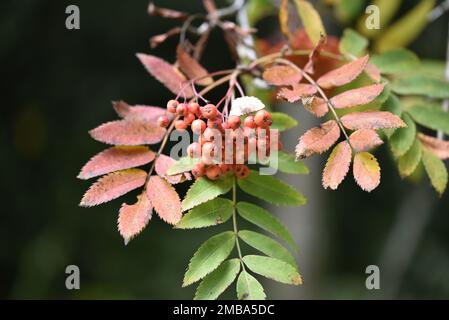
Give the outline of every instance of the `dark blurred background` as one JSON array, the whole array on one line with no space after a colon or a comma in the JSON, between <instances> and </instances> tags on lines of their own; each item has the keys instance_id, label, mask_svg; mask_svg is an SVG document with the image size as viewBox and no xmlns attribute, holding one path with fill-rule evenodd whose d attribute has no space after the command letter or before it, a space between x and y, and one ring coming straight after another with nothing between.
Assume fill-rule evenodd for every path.
<instances>
[{"instance_id":1,"label":"dark blurred background","mask_svg":"<svg viewBox=\"0 0 449 320\"><path fill-rule=\"evenodd\" d=\"M93 155L104 149L104 145L92 140L87 132L98 125L116 118L109 101L122 99L132 104L162 105L171 97L170 93L148 75L135 57L135 52L150 52L149 37L163 32L177 23L147 15L148 0L120 1L75 1L23 0L0 2L0 51L3 109L1 120L1 168L2 204L0 230L0 298L25 298L102 299L106 298L143 299L191 299L194 287L181 288L182 277L189 259L198 246L218 229L187 231L174 230L154 216L146 230L125 247L116 227L118 209L123 201L134 199L134 194L92 209L78 208L79 200L91 182L76 180L79 169ZM291 209L273 209L295 234L301 249L297 260L306 284L295 288L264 281L269 298L301 299L322 298L449 298L449 208L448 193L439 199L424 176L420 184L401 180L387 149L383 146L379 153L383 169L382 185L375 192L367 194L359 190L351 179L347 179L337 192L324 191L320 186L320 171L323 159L317 158L306 161L312 172L309 176L282 177L296 186L310 199L305 207ZM444 60L447 40L447 16L431 24L411 48L422 57ZM232 66L221 37L217 31L204 55L204 64L216 70ZM310 115L282 105L283 110L300 118L300 127L286 134L286 146L292 151L298 136L314 121ZM379 265L381 272L381 290L368 291L365 287L365 267L372 264ZM68 291L65 286L65 267L72 264L79 266L81 273L81 290ZM65 7L71 4L79 5L81 13L81 30L65 29ZM157 1L161 5L193 12L202 10L202 1ZM175 38L151 52L170 61L174 60ZM330 22L330 34L340 35L341 30ZM233 289L223 297L235 298Z\"/></svg>"}]
</instances>

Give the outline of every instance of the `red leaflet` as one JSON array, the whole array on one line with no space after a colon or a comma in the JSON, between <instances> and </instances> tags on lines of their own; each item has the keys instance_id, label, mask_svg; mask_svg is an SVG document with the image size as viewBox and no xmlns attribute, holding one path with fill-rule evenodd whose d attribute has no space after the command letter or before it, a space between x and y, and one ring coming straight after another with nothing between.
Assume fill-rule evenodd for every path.
<instances>
[{"instance_id":1,"label":"red leaflet","mask_svg":"<svg viewBox=\"0 0 449 320\"><path fill-rule=\"evenodd\" d=\"M131 191L144 185L146 180L147 174L145 171L138 169L128 169L126 170L118 171L107 175L101 178L90 187L81 200L80 206L88 207L98 205L117 198Z\"/></svg>"},{"instance_id":2,"label":"red leaflet","mask_svg":"<svg viewBox=\"0 0 449 320\"><path fill-rule=\"evenodd\" d=\"M354 132L350 135L350 142L355 151L359 152L362 151L366 151L383 144L383 142L380 138L376 131L369 129L361 129Z\"/></svg>"},{"instance_id":3,"label":"red leaflet","mask_svg":"<svg viewBox=\"0 0 449 320\"><path fill-rule=\"evenodd\" d=\"M373 64L369 63L368 62L365 68L365 71L368 75L374 82L379 83L381 80L381 73L379 69Z\"/></svg>"},{"instance_id":4,"label":"red leaflet","mask_svg":"<svg viewBox=\"0 0 449 320\"><path fill-rule=\"evenodd\" d=\"M135 145L154 144L161 141L165 133L166 129L159 126L153 123L140 121L136 121L118 120L119 121L114 121L103 124L89 132L93 139L101 142L113 145L127 145L131 146Z\"/></svg>"},{"instance_id":5,"label":"red leaflet","mask_svg":"<svg viewBox=\"0 0 449 320\"><path fill-rule=\"evenodd\" d=\"M377 129L396 128L405 127L406 125L399 117L389 112L379 111L375 111L371 112L355 112L344 116L340 119L345 127L351 130L364 129Z\"/></svg>"},{"instance_id":6,"label":"red leaflet","mask_svg":"<svg viewBox=\"0 0 449 320\"><path fill-rule=\"evenodd\" d=\"M313 128L308 131L299 139L299 143L296 147L296 158L301 159L310 156L315 153L322 153L326 151L337 141L340 136L340 129L336 121L332 120L322 124L318 127Z\"/></svg>"},{"instance_id":7,"label":"red leaflet","mask_svg":"<svg viewBox=\"0 0 449 320\"><path fill-rule=\"evenodd\" d=\"M353 173L355 179L359 186L365 191L370 192L376 188L380 183L380 168L376 158L371 154L367 152L362 152L356 154L354 158Z\"/></svg>"},{"instance_id":8,"label":"red leaflet","mask_svg":"<svg viewBox=\"0 0 449 320\"><path fill-rule=\"evenodd\" d=\"M208 74L207 70L196 60L189 54L183 49L181 45L178 45L177 50L177 59L180 69L191 79L199 79L194 82L200 85L206 86L212 83L213 81L212 77L207 76Z\"/></svg>"},{"instance_id":9,"label":"red leaflet","mask_svg":"<svg viewBox=\"0 0 449 320\"><path fill-rule=\"evenodd\" d=\"M151 218L153 209L150 201L144 192L143 194L138 196L138 199L136 203L132 205L130 205L123 203L121 208L120 208L118 220L118 229L120 234L124 239L125 245L135 236L141 232L146 226Z\"/></svg>"},{"instance_id":10,"label":"red leaflet","mask_svg":"<svg viewBox=\"0 0 449 320\"><path fill-rule=\"evenodd\" d=\"M371 102L375 99L380 95L384 88L384 84L377 84L373 85L360 88L349 90L338 95L334 97L330 100L333 106L337 109L347 108L367 104Z\"/></svg>"},{"instance_id":11,"label":"red leaflet","mask_svg":"<svg viewBox=\"0 0 449 320\"><path fill-rule=\"evenodd\" d=\"M123 101L119 101L117 102L113 102L113 107L118 115L126 120L138 120L152 122L157 123L157 119L161 116L166 115L171 121L173 118L173 114L166 112L166 109L160 107L141 105L130 106L130 105Z\"/></svg>"},{"instance_id":12,"label":"red leaflet","mask_svg":"<svg viewBox=\"0 0 449 320\"><path fill-rule=\"evenodd\" d=\"M343 141L338 144L333 150L327 161L325 168L323 172L322 183L325 189L329 188L333 190L336 190L345 177L349 169L351 163L352 155L352 151L347 141Z\"/></svg>"},{"instance_id":13,"label":"red leaflet","mask_svg":"<svg viewBox=\"0 0 449 320\"><path fill-rule=\"evenodd\" d=\"M289 66L274 66L264 71L263 76L264 80L273 85L278 86L284 86L293 85L299 83L302 79L302 74L293 68Z\"/></svg>"},{"instance_id":14,"label":"red leaflet","mask_svg":"<svg viewBox=\"0 0 449 320\"><path fill-rule=\"evenodd\" d=\"M298 101L302 98L311 96L317 92L317 90L315 86L308 84L297 83L297 84L292 85L294 89L282 88L281 89L278 94L278 98L282 98L286 100L291 103L297 102Z\"/></svg>"},{"instance_id":15,"label":"red leaflet","mask_svg":"<svg viewBox=\"0 0 449 320\"><path fill-rule=\"evenodd\" d=\"M349 83L358 77L364 69L369 59L369 55L365 56L347 64L346 64L339 68L329 72L319 78L317 82L319 86L323 88L328 89L341 86Z\"/></svg>"},{"instance_id":16,"label":"red leaflet","mask_svg":"<svg viewBox=\"0 0 449 320\"><path fill-rule=\"evenodd\" d=\"M80 173L78 176L79 179L87 179L108 173L116 171L140 166L148 163L154 160L155 154L148 147L142 146L121 146L117 147L112 147L107 149L91 158L87 164L82 168Z\"/></svg>"},{"instance_id":17,"label":"red leaflet","mask_svg":"<svg viewBox=\"0 0 449 320\"><path fill-rule=\"evenodd\" d=\"M181 73L173 66L164 60L160 58L150 55L138 53L137 56L148 72L159 81L163 84L171 91L175 94L179 94L182 89L182 95L184 95L188 98L192 97L194 94L192 89L190 85L186 82L187 80L182 73Z\"/></svg>"},{"instance_id":18,"label":"red leaflet","mask_svg":"<svg viewBox=\"0 0 449 320\"><path fill-rule=\"evenodd\" d=\"M303 104L306 110L307 110L313 114L317 117L322 117L327 114L329 110L328 105L325 101L324 99L319 98L315 96L311 97L302 99Z\"/></svg>"},{"instance_id":19,"label":"red leaflet","mask_svg":"<svg viewBox=\"0 0 449 320\"><path fill-rule=\"evenodd\" d=\"M191 180L191 174L187 172L174 175L167 175L166 173L168 169L176 163L176 160L168 156L162 154L161 153L156 160L155 166L155 170L157 174L165 179L171 184L176 184L181 183L187 180Z\"/></svg>"},{"instance_id":20,"label":"red leaflet","mask_svg":"<svg viewBox=\"0 0 449 320\"><path fill-rule=\"evenodd\" d=\"M449 159L449 141L445 141L429 136L419 133L418 136L419 139L422 143L424 147L432 153L439 158L443 160Z\"/></svg>"},{"instance_id":21,"label":"red leaflet","mask_svg":"<svg viewBox=\"0 0 449 320\"><path fill-rule=\"evenodd\" d=\"M176 224L180 220L182 216L182 212L181 203L179 196L173 187L164 179L158 176L152 176L149 181L146 188L146 193L148 197L153 205L155 210L161 218L165 221L170 224Z\"/></svg>"},{"instance_id":22,"label":"red leaflet","mask_svg":"<svg viewBox=\"0 0 449 320\"><path fill-rule=\"evenodd\" d=\"M314 65L317 64L320 57L320 53L326 44L327 40L326 36L323 35L322 34L318 43L314 48L309 55L309 59L307 63L304 68L304 71L312 75L315 71L314 70Z\"/></svg>"}]
</instances>

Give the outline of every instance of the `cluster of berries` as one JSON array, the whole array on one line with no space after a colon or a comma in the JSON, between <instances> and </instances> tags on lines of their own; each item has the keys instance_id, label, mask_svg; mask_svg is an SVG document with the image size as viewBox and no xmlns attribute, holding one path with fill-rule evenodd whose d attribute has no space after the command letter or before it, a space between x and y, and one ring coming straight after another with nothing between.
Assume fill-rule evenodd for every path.
<instances>
[{"instance_id":1,"label":"cluster of berries","mask_svg":"<svg viewBox=\"0 0 449 320\"><path fill-rule=\"evenodd\" d=\"M225 118L213 104L202 106L195 102L191 103L181 103L175 100L170 100L167 104L167 112L177 115L174 125L177 130L186 130L189 126L194 134L198 136L198 141L189 145L187 151L188 157L200 159L191 172L196 178L204 176L211 180L216 180L221 176L232 172L240 179L247 178L251 170L245 165L249 156L257 151L259 157L269 157L271 148L281 148L278 136L274 140L269 128L272 123L272 118L270 113L264 110L260 110L254 115L247 115L243 122L239 116L232 115ZM166 116L161 116L158 120L158 126L167 127L171 120Z\"/></svg>"}]
</instances>

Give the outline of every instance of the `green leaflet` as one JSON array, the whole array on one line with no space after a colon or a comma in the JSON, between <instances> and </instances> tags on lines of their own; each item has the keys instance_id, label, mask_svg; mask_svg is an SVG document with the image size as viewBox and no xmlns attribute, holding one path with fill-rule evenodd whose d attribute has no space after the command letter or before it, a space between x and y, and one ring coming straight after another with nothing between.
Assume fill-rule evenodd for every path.
<instances>
[{"instance_id":1,"label":"green leaflet","mask_svg":"<svg viewBox=\"0 0 449 320\"><path fill-rule=\"evenodd\" d=\"M232 215L233 209L232 201L222 198L217 198L210 201L204 203L195 207L185 214L175 227L179 229L186 229L199 228L213 226L226 222Z\"/></svg>"},{"instance_id":2,"label":"green leaflet","mask_svg":"<svg viewBox=\"0 0 449 320\"><path fill-rule=\"evenodd\" d=\"M271 257L267 257L254 255L248 255L242 258L246 266L253 272L282 283L294 285L298 285L302 284L302 279L300 275L296 269L289 264L285 262Z\"/></svg>"},{"instance_id":3,"label":"green leaflet","mask_svg":"<svg viewBox=\"0 0 449 320\"><path fill-rule=\"evenodd\" d=\"M288 153L281 151L276 152L272 152L268 163L262 163L268 165L272 168L276 169L277 168L280 172L292 174L308 174L309 172L308 168L305 165L303 161L296 161L295 157Z\"/></svg>"},{"instance_id":4,"label":"green leaflet","mask_svg":"<svg viewBox=\"0 0 449 320\"><path fill-rule=\"evenodd\" d=\"M449 135L449 113L443 111L441 107L437 105L427 104L417 104L408 108L408 112L417 123L431 129L440 130Z\"/></svg>"},{"instance_id":5,"label":"green leaflet","mask_svg":"<svg viewBox=\"0 0 449 320\"><path fill-rule=\"evenodd\" d=\"M410 149L403 156L399 158L398 163L398 167L401 177L408 177L414 173L421 160L422 154L422 147L420 142L416 137L414 142Z\"/></svg>"},{"instance_id":6,"label":"green leaflet","mask_svg":"<svg viewBox=\"0 0 449 320\"><path fill-rule=\"evenodd\" d=\"M238 233L238 236L246 243L250 246L271 257L276 258L289 264L297 268L296 262L295 258L291 255L289 251L276 241L262 234L251 231L243 230Z\"/></svg>"},{"instance_id":7,"label":"green leaflet","mask_svg":"<svg viewBox=\"0 0 449 320\"><path fill-rule=\"evenodd\" d=\"M238 185L244 192L276 205L298 206L306 203L306 198L292 187L270 175L259 175L256 171L251 171L250 175L245 179L238 180Z\"/></svg>"},{"instance_id":8,"label":"green leaflet","mask_svg":"<svg viewBox=\"0 0 449 320\"><path fill-rule=\"evenodd\" d=\"M323 25L321 18L319 14L310 2L303 0L294 0L298 14L300 18L306 32L315 47L319 42L321 35L326 36L326 32Z\"/></svg>"},{"instance_id":9,"label":"green leaflet","mask_svg":"<svg viewBox=\"0 0 449 320\"><path fill-rule=\"evenodd\" d=\"M235 245L235 234L231 231L218 234L212 237L202 244L191 259L183 281L183 287L187 286L201 279L214 270L228 257Z\"/></svg>"},{"instance_id":10,"label":"green leaflet","mask_svg":"<svg viewBox=\"0 0 449 320\"><path fill-rule=\"evenodd\" d=\"M238 202L237 205L237 209L240 216L248 221L269 232L273 234L284 241L291 246L295 251L299 250L293 238L290 234L288 230L284 227L280 221L264 209L258 206L245 202Z\"/></svg>"},{"instance_id":11,"label":"green leaflet","mask_svg":"<svg viewBox=\"0 0 449 320\"><path fill-rule=\"evenodd\" d=\"M396 50L388 51L384 53L377 55L372 56L370 62L378 67L382 74L400 74L412 72L415 72L418 67L419 69L420 63L419 58L412 52L408 50L404 49L398 49Z\"/></svg>"},{"instance_id":12,"label":"green leaflet","mask_svg":"<svg viewBox=\"0 0 449 320\"><path fill-rule=\"evenodd\" d=\"M256 23L261 19L267 16L276 12L276 8L272 1L270 0L249 0L246 5L246 9L249 21L251 26L255 26Z\"/></svg>"},{"instance_id":13,"label":"green leaflet","mask_svg":"<svg viewBox=\"0 0 449 320\"><path fill-rule=\"evenodd\" d=\"M415 141L416 133L416 126L414 122L408 114L403 114L402 118L407 125L407 127L397 129L391 137L389 141L391 149L393 153L396 158L403 156L410 148Z\"/></svg>"},{"instance_id":14,"label":"green leaflet","mask_svg":"<svg viewBox=\"0 0 449 320\"><path fill-rule=\"evenodd\" d=\"M296 127L298 124L297 120L286 114L281 112L273 112L271 113L272 117L272 125L270 126L270 130L276 129L282 132L292 128Z\"/></svg>"},{"instance_id":15,"label":"green leaflet","mask_svg":"<svg viewBox=\"0 0 449 320\"><path fill-rule=\"evenodd\" d=\"M443 80L426 76L418 75L413 75L413 76L396 79L392 84L392 90L398 94L409 95L420 95L427 96L433 98L444 99L449 98L449 83Z\"/></svg>"},{"instance_id":16,"label":"green leaflet","mask_svg":"<svg viewBox=\"0 0 449 320\"><path fill-rule=\"evenodd\" d=\"M437 157L429 151L423 150L422 156L422 160L426 171L430 179L432 185L439 194L442 195L446 188L448 181L448 173L446 168L444 162Z\"/></svg>"},{"instance_id":17,"label":"green leaflet","mask_svg":"<svg viewBox=\"0 0 449 320\"><path fill-rule=\"evenodd\" d=\"M402 114L401 103L399 99L396 95L392 94L390 94L388 98L382 106L381 109L383 111L387 111L401 117ZM383 131L388 138L390 138L396 130L397 129L384 129Z\"/></svg>"},{"instance_id":18,"label":"green leaflet","mask_svg":"<svg viewBox=\"0 0 449 320\"><path fill-rule=\"evenodd\" d=\"M184 211L188 210L202 203L206 202L215 198L230 191L232 187L233 181L233 177L228 175L216 181L212 181L206 178L201 178L196 180L189 189L182 203L183 212Z\"/></svg>"},{"instance_id":19,"label":"green leaflet","mask_svg":"<svg viewBox=\"0 0 449 320\"><path fill-rule=\"evenodd\" d=\"M406 47L418 37L427 24L428 20L428 15L434 6L436 0L421 0L415 7L391 26L376 39L374 45L376 51L383 52L398 48Z\"/></svg>"},{"instance_id":20,"label":"green leaflet","mask_svg":"<svg viewBox=\"0 0 449 320\"><path fill-rule=\"evenodd\" d=\"M339 0L335 5L335 13L338 20L346 24L349 24L363 12L365 8L365 0Z\"/></svg>"},{"instance_id":21,"label":"green leaflet","mask_svg":"<svg viewBox=\"0 0 449 320\"><path fill-rule=\"evenodd\" d=\"M186 157L182 157L172 166L167 170L167 175L173 175L189 171L191 171L195 165L195 164L199 162L199 159L187 157L186 155Z\"/></svg>"},{"instance_id":22,"label":"green leaflet","mask_svg":"<svg viewBox=\"0 0 449 320\"><path fill-rule=\"evenodd\" d=\"M362 55L366 49L368 45L368 40L357 32L351 29L345 29L342 38L339 43L339 48L342 53L346 55L351 56L358 57Z\"/></svg>"},{"instance_id":23,"label":"green leaflet","mask_svg":"<svg viewBox=\"0 0 449 320\"><path fill-rule=\"evenodd\" d=\"M251 275L247 271L242 271L239 276L237 282L236 291L237 289L237 298L240 300L265 300L266 296L263 288L261 284Z\"/></svg>"},{"instance_id":24,"label":"green leaflet","mask_svg":"<svg viewBox=\"0 0 449 320\"><path fill-rule=\"evenodd\" d=\"M230 286L237 276L240 270L240 263L239 259L232 259L224 262L214 271L205 277L197 288L194 300L215 300Z\"/></svg>"}]
</instances>

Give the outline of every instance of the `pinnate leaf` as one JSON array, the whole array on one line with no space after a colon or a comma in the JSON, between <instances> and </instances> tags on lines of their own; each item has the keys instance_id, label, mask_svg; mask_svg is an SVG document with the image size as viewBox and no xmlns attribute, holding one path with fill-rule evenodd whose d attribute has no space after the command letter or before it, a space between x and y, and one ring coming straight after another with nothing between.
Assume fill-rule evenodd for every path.
<instances>
[{"instance_id":1,"label":"pinnate leaf","mask_svg":"<svg viewBox=\"0 0 449 320\"><path fill-rule=\"evenodd\" d=\"M439 194L442 195L447 187L448 179L448 172L444 163L444 162L432 153L426 150L423 150L422 159L425 169L430 179L432 185Z\"/></svg>"},{"instance_id":2,"label":"pinnate leaf","mask_svg":"<svg viewBox=\"0 0 449 320\"><path fill-rule=\"evenodd\" d=\"M351 82L357 78L362 72L365 68L369 59L369 54L363 57L346 64L339 68L331 71L327 73L321 77L317 80L318 85L325 89L342 86Z\"/></svg>"},{"instance_id":3,"label":"pinnate leaf","mask_svg":"<svg viewBox=\"0 0 449 320\"><path fill-rule=\"evenodd\" d=\"M237 291L237 298L240 300L265 300L266 296L263 288L261 284L251 275L247 271L242 271L239 276L236 287Z\"/></svg>"},{"instance_id":4,"label":"pinnate leaf","mask_svg":"<svg viewBox=\"0 0 449 320\"><path fill-rule=\"evenodd\" d=\"M183 212L196 206L213 199L223 194L225 194L231 190L233 182L233 177L226 176L214 181L212 181L206 178L201 178L196 180L190 188L187 193L182 203Z\"/></svg>"},{"instance_id":5,"label":"pinnate leaf","mask_svg":"<svg viewBox=\"0 0 449 320\"><path fill-rule=\"evenodd\" d=\"M130 205L124 203L121 207L119 212L118 223L118 229L120 234L124 239L125 245L135 236L141 232L146 226L151 218L153 208L151 202L148 198L144 192L142 195L138 196L136 204Z\"/></svg>"},{"instance_id":6,"label":"pinnate leaf","mask_svg":"<svg viewBox=\"0 0 449 320\"><path fill-rule=\"evenodd\" d=\"M424 75L419 74L417 75L409 76L401 78L396 79L392 84L392 90L398 94L407 95L421 95L439 99L445 99L449 98L449 83L444 80L431 77Z\"/></svg>"},{"instance_id":7,"label":"pinnate leaf","mask_svg":"<svg viewBox=\"0 0 449 320\"><path fill-rule=\"evenodd\" d=\"M275 258L253 255L248 255L242 258L246 266L252 271L263 276L276 281L287 284L296 285L302 285L302 279L296 268L285 262Z\"/></svg>"},{"instance_id":8,"label":"pinnate leaf","mask_svg":"<svg viewBox=\"0 0 449 320\"><path fill-rule=\"evenodd\" d=\"M410 107L407 111L416 122L428 128L436 130L440 130L449 135L449 113L442 110L442 108L438 105L429 104L427 105L421 104L417 104Z\"/></svg>"},{"instance_id":9,"label":"pinnate leaf","mask_svg":"<svg viewBox=\"0 0 449 320\"><path fill-rule=\"evenodd\" d=\"M213 82L213 78L209 77L206 69L196 60L188 53L182 48L182 45L178 45L177 50L177 61L181 70L191 79L198 79L195 83L206 86Z\"/></svg>"},{"instance_id":10,"label":"pinnate leaf","mask_svg":"<svg viewBox=\"0 0 449 320\"><path fill-rule=\"evenodd\" d=\"M148 144L155 144L161 141L167 129L161 127L154 123L141 121L137 121L117 120L119 121L114 121L103 124L89 132L92 137L96 140L107 144L116 145L128 145L130 146Z\"/></svg>"},{"instance_id":11,"label":"pinnate leaf","mask_svg":"<svg viewBox=\"0 0 449 320\"><path fill-rule=\"evenodd\" d=\"M326 151L333 146L340 136L340 129L337 122L335 120L331 120L327 122L322 124L318 127L313 128L309 130L303 135L300 137L298 145L296 147L296 155L297 159L302 159L310 156L316 153L322 153Z\"/></svg>"},{"instance_id":12,"label":"pinnate leaf","mask_svg":"<svg viewBox=\"0 0 449 320\"><path fill-rule=\"evenodd\" d=\"M365 191L370 192L376 188L380 183L380 168L376 158L371 154L367 152L361 152L356 154L354 158L353 173L355 179L359 186Z\"/></svg>"},{"instance_id":13,"label":"pinnate leaf","mask_svg":"<svg viewBox=\"0 0 449 320\"><path fill-rule=\"evenodd\" d=\"M213 271L228 257L235 245L235 237L233 231L228 231L219 234L212 237L202 244L191 259L183 281L183 287L187 286L201 279Z\"/></svg>"},{"instance_id":14,"label":"pinnate leaf","mask_svg":"<svg viewBox=\"0 0 449 320\"><path fill-rule=\"evenodd\" d=\"M375 130L367 129L360 129L353 132L350 136L350 142L352 146L356 152L365 151L372 149L383 144L383 142Z\"/></svg>"},{"instance_id":15,"label":"pinnate leaf","mask_svg":"<svg viewBox=\"0 0 449 320\"><path fill-rule=\"evenodd\" d=\"M324 99L319 98L315 96L314 96L302 99L302 103L303 103L305 109L313 114L317 117L321 117L325 116L328 112L329 110L328 105Z\"/></svg>"},{"instance_id":16,"label":"pinnate leaf","mask_svg":"<svg viewBox=\"0 0 449 320\"><path fill-rule=\"evenodd\" d=\"M297 268L295 258L290 254L288 250L281 245L276 241L262 234L247 230L243 230L238 233L238 235L241 239L250 246L258 250L266 255L280 260L288 263L296 268Z\"/></svg>"},{"instance_id":17,"label":"pinnate leaf","mask_svg":"<svg viewBox=\"0 0 449 320\"><path fill-rule=\"evenodd\" d=\"M183 94L188 98L192 97L194 94L192 89L189 85L185 86L186 80L187 80L175 67L164 60L155 56L139 53L138 52L137 57L143 65L148 72L155 78L168 88L172 93L177 94L183 89Z\"/></svg>"},{"instance_id":18,"label":"pinnate leaf","mask_svg":"<svg viewBox=\"0 0 449 320\"><path fill-rule=\"evenodd\" d=\"M215 300L233 283L237 276L240 270L240 263L239 259L232 259L224 262L215 270L204 278L198 287L195 296L194 300Z\"/></svg>"},{"instance_id":19,"label":"pinnate leaf","mask_svg":"<svg viewBox=\"0 0 449 320\"><path fill-rule=\"evenodd\" d=\"M217 225L226 222L232 216L233 210L233 205L231 201L227 199L221 198L216 198L195 207L185 214L176 226L176 228L181 229L189 229L207 227Z\"/></svg>"},{"instance_id":20,"label":"pinnate leaf","mask_svg":"<svg viewBox=\"0 0 449 320\"><path fill-rule=\"evenodd\" d=\"M139 105L131 106L122 100L117 102L113 102L113 107L117 114L122 118L126 120L144 121L149 122L157 123L157 119L161 116L166 115L169 119L173 119L173 114L166 112L166 109L158 107L153 106Z\"/></svg>"},{"instance_id":21,"label":"pinnate leaf","mask_svg":"<svg viewBox=\"0 0 449 320\"><path fill-rule=\"evenodd\" d=\"M151 176L146 187L146 193L152 204L155 210L161 219L170 224L174 224L178 223L182 216L181 202L179 196L174 188L164 179L158 176Z\"/></svg>"},{"instance_id":22,"label":"pinnate leaf","mask_svg":"<svg viewBox=\"0 0 449 320\"><path fill-rule=\"evenodd\" d=\"M296 190L292 186L288 185L271 175L259 175L256 171L252 170L250 174L247 178L238 180L238 185L244 192L263 200L276 205L295 206L304 205L306 201L305 197Z\"/></svg>"},{"instance_id":23,"label":"pinnate leaf","mask_svg":"<svg viewBox=\"0 0 449 320\"><path fill-rule=\"evenodd\" d=\"M382 74L398 74L410 72L415 72L419 65L420 61L416 54L411 51L404 49L398 49L394 50L388 51L378 55L374 55L371 59L371 63L378 67Z\"/></svg>"},{"instance_id":24,"label":"pinnate leaf","mask_svg":"<svg viewBox=\"0 0 449 320\"><path fill-rule=\"evenodd\" d=\"M155 170L158 175L162 177L166 180L171 184L176 184L181 183L192 178L190 173L186 172L173 175L168 175L166 171L176 163L176 160L168 156L161 154L156 158L155 166Z\"/></svg>"},{"instance_id":25,"label":"pinnate leaf","mask_svg":"<svg viewBox=\"0 0 449 320\"><path fill-rule=\"evenodd\" d=\"M439 158L443 160L445 160L449 158L449 141L445 141L437 138L425 135L419 132L418 137L421 142L426 149L435 155Z\"/></svg>"},{"instance_id":26,"label":"pinnate leaf","mask_svg":"<svg viewBox=\"0 0 449 320\"><path fill-rule=\"evenodd\" d=\"M352 151L347 141L341 142L334 148L327 161L325 168L323 172L322 183L325 189L329 188L333 190L336 190L345 177L349 169L351 163L352 157Z\"/></svg>"},{"instance_id":27,"label":"pinnate leaf","mask_svg":"<svg viewBox=\"0 0 449 320\"><path fill-rule=\"evenodd\" d=\"M417 139L415 139L413 144L405 154L399 158L398 163L398 167L401 177L407 177L413 174L418 166L421 160L422 156L422 147L421 142Z\"/></svg>"},{"instance_id":28,"label":"pinnate leaf","mask_svg":"<svg viewBox=\"0 0 449 320\"><path fill-rule=\"evenodd\" d=\"M142 146L122 146L118 147L112 147L103 151L92 158L89 161L81 170L80 174L78 176L79 179L87 179L119 170L127 169L140 166L148 163L154 160L155 154L148 147Z\"/></svg>"},{"instance_id":29,"label":"pinnate leaf","mask_svg":"<svg viewBox=\"0 0 449 320\"><path fill-rule=\"evenodd\" d=\"M241 217L248 221L269 232L273 234L290 245L293 249L298 250L297 246L293 238L288 231L277 218L276 218L267 211L261 207L245 202L239 202L237 205L238 212Z\"/></svg>"},{"instance_id":30,"label":"pinnate leaf","mask_svg":"<svg viewBox=\"0 0 449 320\"><path fill-rule=\"evenodd\" d=\"M263 74L263 79L269 83L276 86L286 86L293 85L298 83L303 79L303 75L292 67L290 66L274 66L265 70Z\"/></svg>"},{"instance_id":31,"label":"pinnate leaf","mask_svg":"<svg viewBox=\"0 0 449 320\"><path fill-rule=\"evenodd\" d=\"M169 175L177 175L177 174L186 172L191 171L194 167L199 161L199 159L197 158L191 158L187 156L186 157L182 157L171 166L167 169L166 174Z\"/></svg>"},{"instance_id":32,"label":"pinnate leaf","mask_svg":"<svg viewBox=\"0 0 449 320\"><path fill-rule=\"evenodd\" d=\"M337 109L347 108L361 105L365 105L373 101L381 94L384 89L384 84L376 84L360 88L349 90L342 93L334 97L330 100L332 105Z\"/></svg>"},{"instance_id":33,"label":"pinnate leaf","mask_svg":"<svg viewBox=\"0 0 449 320\"><path fill-rule=\"evenodd\" d=\"M305 97L311 96L317 92L316 86L309 84L297 83L299 84L292 85L293 89L285 88L281 88L281 89L278 94L278 98L281 98L286 100L291 103L292 103L296 102Z\"/></svg>"},{"instance_id":34,"label":"pinnate leaf","mask_svg":"<svg viewBox=\"0 0 449 320\"><path fill-rule=\"evenodd\" d=\"M342 117L341 120L343 124L346 128L351 130L364 129L375 129L398 128L405 127L406 125L399 117L389 112L383 111L370 111L366 112L356 112L348 114Z\"/></svg>"},{"instance_id":35,"label":"pinnate leaf","mask_svg":"<svg viewBox=\"0 0 449 320\"><path fill-rule=\"evenodd\" d=\"M83 197L80 203L80 206L88 207L98 205L110 201L144 185L146 180L147 174L144 170L136 169L128 169L125 170L114 172L102 177L90 187Z\"/></svg>"}]
</instances>

